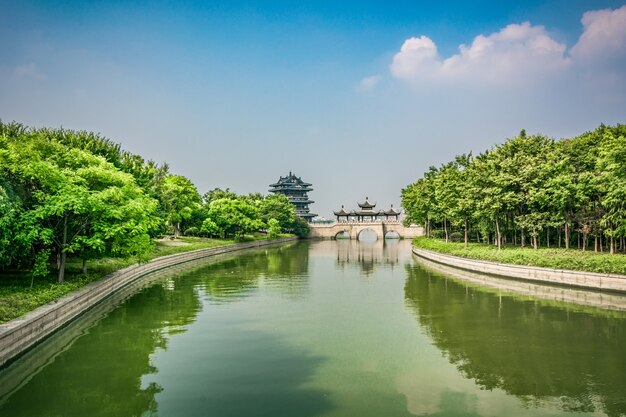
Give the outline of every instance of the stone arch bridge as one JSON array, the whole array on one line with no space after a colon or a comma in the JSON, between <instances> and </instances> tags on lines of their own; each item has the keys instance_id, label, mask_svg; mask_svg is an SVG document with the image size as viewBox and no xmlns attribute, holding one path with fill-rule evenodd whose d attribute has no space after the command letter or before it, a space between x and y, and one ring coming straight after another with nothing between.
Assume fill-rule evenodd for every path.
<instances>
[{"instance_id":1,"label":"stone arch bridge","mask_svg":"<svg viewBox=\"0 0 626 417\"><path fill-rule=\"evenodd\" d=\"M335 238L340 234L347 233L351 239L358 239L361 232L365 230L371 230L375 232L378 238L385 238L390 232L394 232L398 234L400 238L405 238L409 239L424 235L424 229L420 226L412 225L407 227L398 221L376 221L374 222L336 222L328 224L309 224L310 228L309 238Z\"/></svg>"}]
</instances>

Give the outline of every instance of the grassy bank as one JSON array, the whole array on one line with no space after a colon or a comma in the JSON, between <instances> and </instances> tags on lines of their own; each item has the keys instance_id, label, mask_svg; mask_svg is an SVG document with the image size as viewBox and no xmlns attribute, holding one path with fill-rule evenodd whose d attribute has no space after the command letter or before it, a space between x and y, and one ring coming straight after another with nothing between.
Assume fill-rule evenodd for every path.
<instances>
[{"instance_id":1,"label":"grassy bank","mask_svg":"<svg viewBox=\"0 0 626 417\"><path fill-rule=\"evenodd\" d=\"M520 265L593 272L622 274L626 275L626 255L620 254L611 255L604 253L595 253L591 251L570 250L554 248L541 248L536 250L530 247L525 248L517 247L503 247L500 251L493 245L470 243L466 249L463 243L449 242L423 237L415 238L413 243L416 247L466 258Z\"/></svg>"},{"instance_id":2,"label":"grassy bank","mask_svg":"<svg viewBox=\"0 0 626 417\"><path fill-rule=\"evenodd\" d=\"M56 284L56 271L52 270L47 277L35 278L32 288L30 274L24 273L17 273L10 275L3 275L0 279L0 324L18 317L89 283L100 279L112 272L127 267L140 261L145 262L160 256L235 243L235 240L210 239L191 237L181 237L175 240L165 239L156 241L152 251L140 259L135 257L122 259L118 258L108 258L90 261L88 263L88 270L86 274L82 274L82 261L78 259L69 259L66 268L65 282L61 284ZM265 237L251 237L250 240L265 239Z\"/></svg>"}]
</instances>

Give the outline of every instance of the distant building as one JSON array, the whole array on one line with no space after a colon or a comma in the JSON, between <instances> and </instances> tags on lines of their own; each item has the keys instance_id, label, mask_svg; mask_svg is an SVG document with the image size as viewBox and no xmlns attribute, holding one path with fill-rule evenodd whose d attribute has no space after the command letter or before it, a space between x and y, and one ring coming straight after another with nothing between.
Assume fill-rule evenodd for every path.
<instances>
[{"instance_id":1,"label":"distant building","mask_svg":"<svg viewBox=\"0 0 626 417\"><path fill-rule=\"evenodd\" d=\"M289 176L279 178L278 182L270 185L269 192L285 195L295 207L297 217L302 218L308 222L314 217L318 215L310 212L309 205L315 202L310 200L309 199L307 193L313 191L312 184L304 182L289 171Z\"/></svg>"},{"instance_id":2,"label":"distant building","mask_svg":"<svg viewBox=\"0 0 626 417\"><path fill-rule=\"evenodd\" d=\"M340 211L333 211L336 217L338 222L348 222L352 221L361 222L370 222L384 219L388 222L390 218L397 222L401 213L400 211L394 209L392 204L390 209L385 211L383 210L375 211L376 203L370 203L367 196L364 203L357 203L360 209L357 211L354 210L346 211L343 204Z\"/></svg>"}]
</instances>

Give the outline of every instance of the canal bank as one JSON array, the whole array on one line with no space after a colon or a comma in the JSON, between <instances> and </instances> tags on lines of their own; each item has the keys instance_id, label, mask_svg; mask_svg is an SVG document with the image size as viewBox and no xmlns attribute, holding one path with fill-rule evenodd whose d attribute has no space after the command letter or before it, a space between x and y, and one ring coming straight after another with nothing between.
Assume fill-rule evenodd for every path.
<instances>
[{"instance_id":1,"label":"canal bank","mask_svg":"<svg viewBox=\"0 0 626 417\"><path fill-rule=\"evenodd\" d=\"M162 269L204 258L241 250L284 243L297 240L297 237L286 237L272 240L261 240L196 250L160 257L143 264L137 264L117 271L98 281L93 282L78 290L34 310L21 317L0 325L0 367L2 367L14 358L18 356L112 294L143 276Z\"/></svg>"},{"instance_id":2,"label":"canal bank","mask_svg":"<svg viewBox=\"0 0 626 417\"><path fill-rule=\"evenodd\" d=\"M442 264L465 270L518 279L597 290L626 293L626 276L616 274L588 272L528 266L513 265L465 258L424 249L413 246L411 251L419 257Z\"/></svg>"}]
</instances>

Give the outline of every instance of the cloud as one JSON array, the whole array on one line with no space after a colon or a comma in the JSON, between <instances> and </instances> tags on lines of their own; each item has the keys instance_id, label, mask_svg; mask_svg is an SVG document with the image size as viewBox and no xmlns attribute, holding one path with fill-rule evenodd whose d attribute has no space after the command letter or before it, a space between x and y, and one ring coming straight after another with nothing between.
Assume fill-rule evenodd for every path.
<instances>
[{"instance_id":1,"label":"cloud","mask_svg":"<svg viewBox=\"0 0 626 417\"><path fill-rule=\"evenodd\" d=\"M359 92L363 92L364 93L373 91L380 82L382 81L382 77L379 75L371 75L373 76L366 77L362 79L357 87L357 91Z\"/></svg>"},{"instance_id":2,"label":"cloud","mask_svg":"<svg viewBox=\"0 0 626 417\"><path fill-rule=\"evenodd\" d=\"M412 82L428 81L451 82L468 82L483 84L520 84L561 72L570 65L570 60L565 54L566 46L552 39L543 26L534 26L526 22L521 24L511 24L493 34L476 36L469 46L464 44L459 46L459 53L443 59L439 56L436 45L431 39L425 36L409 38L405 41L400 50L394 57L390 69L395 77Z\"/></svg>"},{"instance_id":3,"label":"cloud","mask_svg":"<svg viewBox=\"0 0 626 417\"><path fill-rule=\"evenodd\" d=\"M589 11L584 13L581 21L584 29L577 44L572 47L571 54L576 61L582 65L594 65L605 64L617 61L625 62L626 58L626 4L618 9L614 10L608 9L593 11Z\"/></svg>"},{"instance_id":4,"label":"cloud","mask_svg":"<svg viewBox=\"0 0 626 417\"><path fill-rule=\"evenodd\" d=\"M33 79L38 80L43 80L47 79L47 75L41 71L39 69L33 62L29 64L21 65L16 67L13 72L14 75L19 78Z\"/></svg>"}]
</instances>

